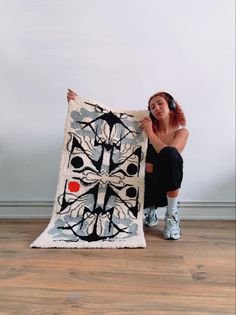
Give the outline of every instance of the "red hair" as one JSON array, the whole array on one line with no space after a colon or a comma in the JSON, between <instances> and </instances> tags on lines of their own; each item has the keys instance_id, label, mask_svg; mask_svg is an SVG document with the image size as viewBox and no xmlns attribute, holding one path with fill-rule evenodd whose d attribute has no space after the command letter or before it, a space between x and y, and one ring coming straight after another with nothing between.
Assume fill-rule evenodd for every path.
<instances>
[{"instance_id":1,"label":"red hair","mask_svg":"<svg viewBox=\"0 0 236 315\"><path fill-rule=\"evenodd\" d=\"M148 102L148 109L150 112L150 103L153 98L157 96L163 97L167 102L168 103L171 101L173 101L176 106L175 109L170 111L170 122L173 127L185 126L186 124L186 119L183 111L181 107L177 102L177 101L172 98L171 99L171 95L165 92L159 92L151 96ZM159 124L157 119L154 119L153 124L153 128L154 130L159 128Z\"/></svg>"}]
</instances>

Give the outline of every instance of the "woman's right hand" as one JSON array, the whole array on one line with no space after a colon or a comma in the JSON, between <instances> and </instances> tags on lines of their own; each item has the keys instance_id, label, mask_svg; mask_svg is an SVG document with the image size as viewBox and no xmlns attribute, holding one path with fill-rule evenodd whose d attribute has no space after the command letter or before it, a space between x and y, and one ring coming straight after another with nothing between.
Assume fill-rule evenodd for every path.
<instances>
[{"instance_id":1,"label":"woman's right hand","mask_svg":"<svg viewBox=\"0 0 236 315\"><path fill-rule=\"evenodd\" d=\"M67 97L68 103L70 100L74 100L77 95L75 92L69 89L68 88Z\"/></svg>"}]
</instances>

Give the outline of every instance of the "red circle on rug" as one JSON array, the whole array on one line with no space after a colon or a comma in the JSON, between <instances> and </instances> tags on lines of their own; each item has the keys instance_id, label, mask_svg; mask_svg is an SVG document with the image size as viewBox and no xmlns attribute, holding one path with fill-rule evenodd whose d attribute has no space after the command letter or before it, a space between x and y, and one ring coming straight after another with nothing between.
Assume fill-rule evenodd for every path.
<instances>
[{"instance_id":1,"label":"red circle on rug","mask_svg":"<svg viewBox=\"0 0 236 315\"><path fill-rule=\"evenodd\" d=\"M68 187L69 191L72 192L78 192L80 189L80 184L77 182L69 182Z\"/></svg>"}]
</instances>

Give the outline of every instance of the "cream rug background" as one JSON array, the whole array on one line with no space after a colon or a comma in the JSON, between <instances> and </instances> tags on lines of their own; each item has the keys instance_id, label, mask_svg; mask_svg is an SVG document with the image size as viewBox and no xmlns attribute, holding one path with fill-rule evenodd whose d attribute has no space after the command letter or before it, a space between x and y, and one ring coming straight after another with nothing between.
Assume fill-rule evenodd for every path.
<instances>
[{"instance_id":1,"label":"cream rug background","mask_svg":"<svg viewBox=\"0 0 236 315\"><path fill-rule=\"evenodd\" d=\"M148 111L140 111L112 110L108 107L95 101L77 97L75 101L70 101L68 105L68 111L65 128L63 150L61 158L59 177L52 216L50 222L43 232L30 246L44 248L101 248L146 247L142 219L143 214L145 159L147 140L145 134L141 132L138 123L142 118L148 115Z\"/></svg>"}]
</instances>

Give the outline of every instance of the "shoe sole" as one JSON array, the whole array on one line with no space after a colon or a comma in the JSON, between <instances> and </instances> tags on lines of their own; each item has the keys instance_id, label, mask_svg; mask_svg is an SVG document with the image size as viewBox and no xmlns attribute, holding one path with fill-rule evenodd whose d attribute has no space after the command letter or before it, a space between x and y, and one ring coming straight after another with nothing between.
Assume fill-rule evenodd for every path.
<instances>
[{"instance_id":1,"label":"shoe sole","mask_svg":"<svg viewBox=\"0 0 236 315\"><path fill-rule=\"evenodd\" d=\"M154 224L149 224L145 223L145 226L150 227L157 226L158 224L158 222Z\"/></svg>"},{"instance_id":2,"label":"shoe sole","mask_svg":"<svg viewBox=\"0 0 236 315\"><path fill-rule=\"evenodd\" d=\"M179 236L175 238L173 237L165 237L163 234L163 238L166 240L178 240L181 236L181 229L180 232Z\"/></svg>"},{"instance_id":3,"label":"shoe sole","mask_svg":"<svg viewBox=\"0 0 236 315\"><path fill-rule=\"evenodd\" d=\"M167 238L168 237L164 237L165 240L177 240L181 237L180 236L176 238L171 237Z\"/></svg>"}]
</instances>

